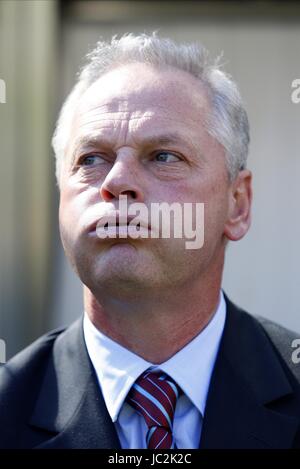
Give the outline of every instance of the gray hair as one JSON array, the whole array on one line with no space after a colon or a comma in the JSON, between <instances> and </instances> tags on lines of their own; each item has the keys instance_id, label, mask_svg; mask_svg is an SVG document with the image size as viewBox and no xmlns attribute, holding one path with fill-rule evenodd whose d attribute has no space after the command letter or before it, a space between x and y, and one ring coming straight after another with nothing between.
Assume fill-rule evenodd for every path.
<instances>
[{"instance_id":1,"label":"gray hair","mask_svg":"<svg viewBox=\"0 0 300 469\"><path fill-rule=\"evenodd\" d=\"M115 37L109 42L99 41L93 51L87 55L88 62L82 69L76 84L64 103L59 116L52 142L56 158L56 175L59 183L60 178L61 166L67 147L71 132L72 119L79 100L83 94L98 78L114 68L123 65L136 62L149 64L158 67L170 66L189 73L200 80L207 90L211 103L211 112L206 121L206 129L225 149L227 167L231 181L237 176L238 172L246 167L249 141L249 127L247 114L244 108L238 88L229 75L220 69L219 60L212 62L207 51L201 44L177 44L171 39L159 37L154 33L150 35L144 34L137 35L127 34L119 38Z\"/></svg>"}]
</instances>

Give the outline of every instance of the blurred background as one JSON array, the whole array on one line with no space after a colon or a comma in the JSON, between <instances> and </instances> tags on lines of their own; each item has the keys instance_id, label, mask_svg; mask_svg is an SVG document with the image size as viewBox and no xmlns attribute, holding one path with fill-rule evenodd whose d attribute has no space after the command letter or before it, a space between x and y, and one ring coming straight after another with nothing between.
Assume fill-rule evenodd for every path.
<instances>
[{"instance_id":1,"label":"blurred background","mask_svg":"<svg viewBox=\"0 0 300 469\"><path fill-rule=\"evenodd\" d=\"M300 309L299 302L300 280L300 106L291 102L291 82L300 76L300 4L296 2L262 1L227 2L213 1L116 1L0 0L0 79L6 83L6 103L0 103L1 217L0 262L0 337L6 344L7 359L47 330L70 323L82 313L82 287L66 261L60 244L57 219L58 193L54 176L54 161L50 141L59 108L75 81L76 74L84 56L100 37L110 39L113 34L156 31L179 41L201 41L215 57L223 51L225 68L238 83L248 111L251 127L249 167L254 172L254 200L252 228L246 238L238 243L232 243L228 249L223 286L230 298L253 314L263 315L300 332Z\"/></svg>"}]
</instances>

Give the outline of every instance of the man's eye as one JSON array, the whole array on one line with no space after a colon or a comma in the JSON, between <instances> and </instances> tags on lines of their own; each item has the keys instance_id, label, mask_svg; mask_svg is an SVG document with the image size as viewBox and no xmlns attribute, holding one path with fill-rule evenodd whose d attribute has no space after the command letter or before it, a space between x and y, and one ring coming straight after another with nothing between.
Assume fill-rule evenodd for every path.
<instances>
[{"instance_id":1,"label":"man's eye","mask_svg":"<svg viewBox=\"0 0 300 469\"><path fill-rule=\"evenodd\" d=\"M155 155L155 160L159 162L168 163L179 161L181 159L174 154L169 152L160 152Z\"/></svg>"},{"instance_id":2,"label":"man's eye","mask_svg":"<svg viewBox=\"0 0 300 469\"><path fill-rule=\"evenodd\" d=\"M85 156L81 161L81 165L84 166L94 166L103 163L103 159L101 156L97 155L87 155L89 156Z\"/></svg>"}]
</instances>

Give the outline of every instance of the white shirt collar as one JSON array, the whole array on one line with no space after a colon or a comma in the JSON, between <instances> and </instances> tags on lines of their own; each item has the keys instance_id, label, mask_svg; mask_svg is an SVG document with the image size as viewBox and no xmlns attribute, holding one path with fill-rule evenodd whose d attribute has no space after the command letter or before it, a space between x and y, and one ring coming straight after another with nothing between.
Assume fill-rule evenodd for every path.
<instances>
[{"instance_id":1,"label":"white shirt collar","mask_svg":"<svg viewBox=\"0 0 300 469\"><path fill-rule=\"evenodd\" d=\"M226 313L226 302L221 291L218 308L208 325L190 342L167 361L159 365L154 365L114 341L105 335L94 326L85 312L83 321L84 335L87 350L95 371L107 408L112 420L116 421L122 406L131 387L138 377L148 368L160 369L173 378L203 416L211 377L225 323Z\"/></svg>"}]
</instances>

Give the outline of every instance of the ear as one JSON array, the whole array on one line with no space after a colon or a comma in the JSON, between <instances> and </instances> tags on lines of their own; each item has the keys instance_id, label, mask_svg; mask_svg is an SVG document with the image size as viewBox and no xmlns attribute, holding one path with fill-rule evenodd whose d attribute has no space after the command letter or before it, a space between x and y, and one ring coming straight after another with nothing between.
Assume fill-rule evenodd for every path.
<instances>
[{"instance_id":1,"label":"ear","mask_svg":"<svg viewBox=\"0 0 300 469\"><path fill-rule=\"evenodd\" d=\"M227 221L224 228L224 234L229 240L236 241L242 238L246 234L249 229L251 221L252 188L252 175L250 171L246 170L241 170L236 178L231 184L229 191L229 204Z\"/></svg>"}]
</instances>

